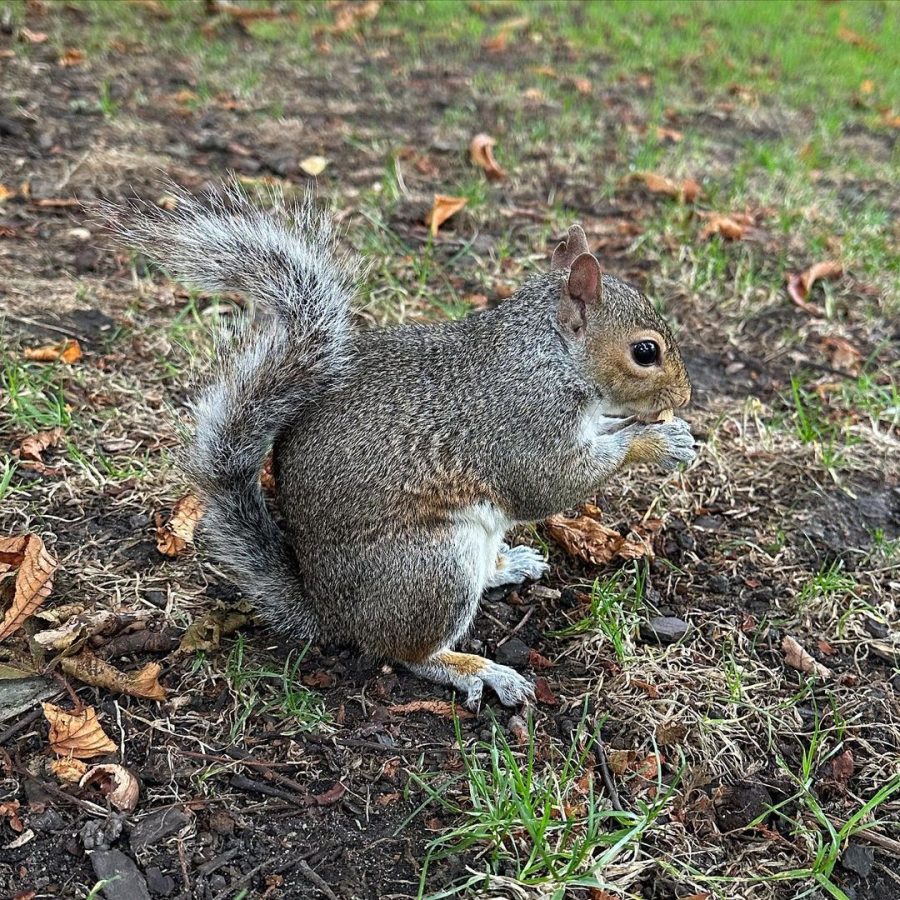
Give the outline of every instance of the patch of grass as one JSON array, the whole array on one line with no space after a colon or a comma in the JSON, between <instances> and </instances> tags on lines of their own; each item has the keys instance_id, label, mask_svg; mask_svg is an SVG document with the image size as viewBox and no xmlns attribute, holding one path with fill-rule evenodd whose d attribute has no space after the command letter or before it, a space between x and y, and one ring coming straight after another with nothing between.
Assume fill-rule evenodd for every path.
<instances>
[{"instance_id":1,"label":"patch of grass","mask_svg":"<svg viewBox=\"0 0 900 900\"><path fill-rule=\"evenodd\" d=\"M820 400L802 386L801 378L792 375L791 380L791 397L794 408L793 420L797 435L802 443L816 445L825 469L832 474L844 466L846 460L843 451L843 447L853 442L853 437L845 432L842 426L829 419Z\"/></svg>"},{"instance_id":2,"label":"patch of grass","mask_svg":"<svg viewBox=\"0 0 900 900\"><path fill-rule=\"evenodd\" d=\"M819 600L830 600L853 591L858 587L855 579L844 572L844 565L842 561L837 560L829 564L825 565L803 586L798 597L798 604L802 607Z\"/></svg>"},{"instance_id":3,"label":"patch of grass","mask_svg":"<svg viewBox=\"0 0 900 900\"><path fill-rule=\"evenodd\" d=\"M431 802L458 819L458 824L438 836L430 843L422 869L419 897L425 896L429 867L436 861L476 850L485 872L429 897L447 897L490 886L495 875L523 886L543 886L542 896L562 900L570 887L593 887L601 890L609 886L602 873L610 866L631 857L643 835L648 831L667 804L674 787L661 784L652 805L637 800L634 811L620 812L605 806L595 792L593 767L590 761L597 735L586 728L584 716L566 750L553 746L549 756L538 754L533 725L529 722L527 742L521 748L510 745L501 726L492 722L490 739L466 747L457 718L456 735L464 770L459 775L431 774L411 776L428 797L414 815Z\"/></svg>"},{"instance_id":4,"label":"patch of grass","mask_svg":"<svg viewBox=\"0 0 900 900\"><path fill-rule=\"evenodd\" d=\"M302 685L299 673L307 649L289 654L281 670L253 664L248 657L248 650L243 636L239 635L229 656L224 672L234 694L236 707L230 734L231 742L237 741L251 717L270 716L277 720L282 731L288 733L311 731L330 719L320 695Z\"/></svg>"},{"instance_id":5,"label":"patch of grass","mask_svg":"<svg viewBox=\"0 0 900 900\"><path fill-rule=\"evenodd\" d=\"M43 364L31 363L17 359L11 352L0 355L0 418L6 419L11 428L30 433L60 427L68 427L71 423L70 410L65 400L62 381L63 364Z\"/></svg>"},{"instance_id":6,"label":"patch of grass","mask_svg":"<svg viewBox=\"0 0 900 900\"><path fill-rule=\"evenodd\" d=\"M565 638L589 634L602 634L609 640L619 661L624 662L633 650L633 641L640 624L646 578L646 566L637 563L632 570L634 577L623 579L620 574L603 581L596 579L592 587L590 603L586 614L569 626L553 633L554 637Z\"/></svg>"}]
</instances>

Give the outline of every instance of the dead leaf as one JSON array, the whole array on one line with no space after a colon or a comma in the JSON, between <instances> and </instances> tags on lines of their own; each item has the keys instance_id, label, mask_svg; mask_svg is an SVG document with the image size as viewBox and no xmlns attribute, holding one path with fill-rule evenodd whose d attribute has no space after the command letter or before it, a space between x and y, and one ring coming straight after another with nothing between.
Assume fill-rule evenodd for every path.
<instances>
[{"instance_id":1,"label":"dead leaf","mask_svg":"<svg viewBox=\"0 0 900 900\"><path fill-rule=\"evenodd\" d=\"M47 701L42 706L44 714L50 725L49 741L52 750L61 756L68 756L83 759L114 753L118 748L103 731L93 707L86 707L79 711L67 711Z\"/></svg>"},{"instance_id":2,"label":"dead leaf","mask_svg":"<svg viewBox=\"0 0 900 900\"><path fill-rule=\"evenodd\" d=\"M385 807L391 805L401 798L402 795L398 792L389 792L376 796L376 806Z\"/></svg>"},{"instance_id":3,"label":"dead leaf","mask_svg":"<svg viewBox=\"0 0 900 900\"><path fill-rule=\"evenodd\" d=\"M679 183L653 172L637 173L634 177L642 182L651 193L659 193L679 200L683 202L692 203L701 195L702 191L699 184L694 180L686 179Z\"/></svg>"},{"instance_id":4,"label":"dead leaf","mask_svg":"<svg viewBox=\"0 0 900 900\"><path fill-rule=\"evenodd\" d=\"M496 161L493 154L493 148L496 144L496 140L487 134L479 133L472 138L469 147L470 158L472 163L482 168L490 181L502 180L506 174Z\"/></svg>"},{"instance_id":5,"label":"dead leaf","mask_svg":"<svg viewBox=\"0 0 900 900\"><path fill-rule=\"evenodd\" d=\"M79 342L74 339L67 339L54 345L47 345L37 348L25 348L24 355L26 359L36 362L54 362L61 361L67 364L72 364L81 359L82 353Z\"/></svg>"},{"instance_id":6,"label":"dead leaf","mask_svg":"<svg viewBox=\"0 0 900 900\"><path fill-rule=\"evenodd\" d=\"M807 674L815 674L824 679L830 679L833 675L832 671L822 664L817 662L795 639L789 636L784 636L781 647L787 665Z\"/></svg>"},{"instance_id":7,"label":"dead leaf","mask_svg":"<svg viewBox=\"0 0 900 900\"><path fill-rule=\"evenodd\" d=\"M469 711L453 704L448 701L428 700L415 700L407 703L388 707L388 711L394 715L403 715L420 712L426 712L452 719L456 717L463 719L473 718L473 714Z\"/></svg>"},{"instance_id":8,"label":"dead leaf","mask_svg":"<svg viewBox=\"0 0 900 900\"><path fill-rule=\"evenodd\" d=\"M706 240L717 234L728 240L737 241L742 239L753 225L753 221L751 217L744 214L736 214L722 215L714 213L709 216L706 224L700 233L700 240Z\"/></svg>"},{"instance_id":9,"label":"dead leaf","mask_svg":"<svg viewBox=\"0 0 900 900\"><path fill-rule=\"evenodd\" d=\"M0 801L0 818L7 818L11 829L17 833L21 833L24 829L24 824L19 816L20 804L19 800L8 800L4 801Z\"/></svg>"},{"instance_id":10,"label":"dead leaf","mask_svg":"<svg viewBox=\"0 0 900 900\"><path fill-rule=\"evenodd\" d=\"M482 41L482 48L490 52L504 52L514 32L527 27L530 23L530 17L526 16L521 16L506 21L500 24L495 36Z\"/></svg>"},{"instance_id":11,"label":"dead leaf","mask_svg":"<svg viewBox=\"0 0 900 900\"><path fill-rule=\"evenodd\" d=\"M192 653L198 651L207 652L217 650L220 645L221 638L235 632L250 620L250 616L240 611L212 610L193 622L185 632L181 639L178 649L178 653Z\"/></svg>"},{"instance_id":12,"label":"dead leaf","mask_svg":"<svg viewBox=\"0 0 900 900\"><path fill-rule=\"evenodd\" d=\"M431 234L435 237L442 224L466 206L468 200L464 197L457 197L438 194L434 196L434 204L426 219L425 225L430 226Z\"/></svg>"},{"instance_id":13,"label":"dead leaf","mask_svg":"<svg viewBox=\"0 0 900 900\"><path fill-rule=\"evenodd\" d=\"M878 45L868 38L844 26L839 26L836 32L838 38L846 43L874 52L878 50Z\"/></svg>"},{"instance_id":14,"label":"dead leaf","mask_svg":"<svg viewBox=\"0 0 900 900\"><path fill-rule=\"evenodd\" d=\"M196 526L202 517L204 510L202 501L194 495L188 494L178 500L173 508L171 517L167 523L163 524L161 515L157 512L156 517L156 534L158 551L164 555L171 557L177 557L185 551L188 545L192 544Z\"/></svg>"},{"instance_id":15,"label":"dead leaf","mask_svg":"<svg viewBox=\"0 0 900 900\"><path fill-rule=\"evenodd\" d=\"M855 767L854 758L851 750L847 749L841 754L832 760L832 776L834 780L842 789L846 789L849 779L853 776Z\"/></svg>"},{"instance_id":16,"label":"dead leaf","mask_svg":"<svg viewBox=\"0 0 900 900\"><path fill-rule=\"evenodd\" d=\"M670 141L674 143L682 142L683 138L683 133L674 129L661 126L656 127L656 135L658 140L663 141Z\"/></svg>"},{"instance_id":17,"label":"dead leaf","mask_svg":"<svg viewBox=\"0 0 900 900\"><path fill-rule=\"evenodd\" d=\"M313 795L310 799L312 804L319 806L328 806L333 805L338 802L347 793L347 788L342 782L338 781L329 789L318 795Z\"/></svg>"},{"instance_id":18,"label":"dead leaf","mask_svg":"<svg viewBox=\"0 0 900 900\"><path fill-rule=\"evenodd\" d=\"M48 38L47 33L33 31L25 27L22 27L19 32L19 36L28 43L39 44L46 42Z\"/></svg>"},{"instance_id":19,"label":"dead leaf","mask_svg":"<svg viewBox=\"0 0 900 900\"><path fill-rule=\"evenodd\" d=\"M148 663L136 672L124 673L97 657L90 650L83 649L78 655L61 659L60 666L67 674L85 683L93 686L105 688L115 693L122 693L132 696L160 701L165 699L166 695L165 689L157 681L162 667L157 663Z\"/></svg>"},{"instance_id":20,"label":"dead leaf","mask_svg":"<svg viewBox=\"0 0 900 900\"><path fill-rule=\"evenodd\" d=\"M6 200L16 196L16 191L8 188L4 185L0 184L0 202L4 202Z\"/></svg>"},{"instance_id":21,"label":"dead leaf","mask_svg":"<svg viewBox=\"0 0 900 900\"><path fill-rule=\"evenodd\" d=\"M44 431L25 437L17 448L13 451L13 455L20 459L23 467L41 474L56 471L48 468L44 463L42 456L43 451L57 446L63 437L64 431L60 426L49 431Z\"/></svg>"},{"instance_id":22,"label":"dead leaf","mask_svg":"<svg viewBox=\"0 0 900 900\"><path fill-rule=\"evenodd\" d=\"M866 79L861 82L859 89L859 93L862 95L869 95L873 93L875 89L875 82L870 79Z\"/></svg>"},{"instance_id":23,"label":"dead leaf","mask_svg":"<svg viewBox=\"0 0 900 900\"><path fill-rule=\"evenodd\" d=\"M574 78L572 82L577 92L584 95L592 94L593 88L591 81L586 78Z\"/></svg>"},{"instance_id":24,"label":"dead leaf","mask_svg":"<svg viewBox=\"0 0 900 900\"><path fill-rule=\"evenodd\" d=\"M528 743L530 735L527 723L521 716L514 715L510 717L507 727L511 735L517 744L524 745Z\"/></svg>"},{"instance_id":25,"label":"dead leaf","mask_svg":"<svg viewBox=\"0 0 900 900\"><path fill-rule=\"evenodd\" d=\"M316 177L323 173L329 164L329 160L322 156L313 155L304 159L299 163L299 168L306 174L312 177Z\"/></svg>"},{"instance_id":26,"label":"dead leaf","mask_svg":"<svg viewBox=\"0 0 900 900\"><path fill-rule=\"evenodd\" d=\"M96 634L101 634L112 625L118 624L119 619L115 614L107 610L101 610L96 612L73 616L56 628L48 629L34 634L33 638L34 642L46 650L62 651L67 649L78 641Z\"/></svg>"},{"instance_id":27,"label":"dead leaf","mask_svg":"<svg viewBox=\"0 0 900 900\"><path fill-rule=\"evenodd\" d=\"M547 679L539 676L535 681L535 700L543 705L554 706L558 705L559 701L550 688Z\"/></svg>"},{"instance_id":28,"label":"dead leaf","mask_svg":"<svg viewBox=\"0 0 900 900\"><path fill-rule=\"evenodd\" d=\"M88 768L86 764L77 759L65 757L58 757L51 762L50 767L53 772L59 780L65 783L76 784L80 781Z\"/></svg>"},{"instance_id":29,"label":"dead leaf","mask_svg":"<svg viewBox=\"0 0 900 900\"><path fill-rule=\"evenodd\" d=\"M91 767L82 777L79 782L79 786L83 788L90 786L94 787L117 809L124 812L131 812L136 808L139 795L139 783L134 774L123 766L114 764L104 764Z\"/></svg>"},{"instance_id":30,"label":"dead leaf","mask_svg":"<svg viewBox=\"0 0 900 900\"><path fill-rule=\"evenodd\" d=\"M59 65L63 67L71 67L81 65L84 61L86 57L84 51L74 48L67 48L59 60Z\"/></svg>"},{"instance_id":31,"label":"dead leaf","mask_svg":"<svg viewBox=\"0 0 900 900\"><path fill-rule=\"evenodd\" d=\"M338 35L347 32L361 22L373 20L381 8L381 0L365 0L365 2L346 2L340 5L333 25L330 30L332 34Z\"/></svg>"},{"instance_id":32,"label":"dead leaf","mask_svg":"<svg viewBox=\"0 0 900 900\"><path fill-rule=\"evenodd\" d=\"M820 310L806 301L815 282L819 280L829 280L838 278L843 275L843 268L840 262L829 260L815 264L800 274L790 273L787 280L787 289L790 297L795 304L805 311L815 314L820 314Z\"/></svg>"},{"instance_id":33,"label":"dead leaf","mask_svg":"<svg viewBox=\"0 0 900 900\"><path fill-rule=\"evenodd\" d=\"M569 555L593 565L603 566L617 558L625 560L653 557L652 545L648 536L633 529L625 538L615 529L605 526L589 513L597 509L587 505L584 514L574 518L558 515L551 516L545 523L548 533Z\"/></svg>"},{"instance_id":34,"label":"dead leaf","mask_svg":"<svg viewBox=\"0 0 900 900\"><path fill-rule=\"evenodd\" d=\"M553 662L531 647L528 652L528 663L532 668L540 670L553 667Z\"/></svg>"},{"instance_id":35,"label":"dead leaf","mask_svg":"<svg viewBox=\"0 0 900 900\"><path fill-rule=\"evenodd\" d=\"M16 631L40 606L50 594L53 584L53 577L58 565L56 558L46 549L38 535L30 534L17 537L0 537L0 571L19 568L16 574L13 601L0 624L0 642Z\"/></svg>"},{"instance_id":36,"label":"dead leaf","mask_svg":"<svg viewBox=\"0 0 900 900\"><path fill-rule=\"evenodd\" d=\"M855 376L861 371L863 360L863 354L848 341L838 336L825 336L820 343L832 366Z\"/></svg>"}]
</instances>

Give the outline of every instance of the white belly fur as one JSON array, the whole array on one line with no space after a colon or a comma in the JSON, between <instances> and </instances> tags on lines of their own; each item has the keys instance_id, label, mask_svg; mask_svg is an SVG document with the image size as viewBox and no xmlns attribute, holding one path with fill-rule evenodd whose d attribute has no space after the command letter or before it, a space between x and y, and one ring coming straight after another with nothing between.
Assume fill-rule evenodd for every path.
<instances>
[{"instance_id":1,"label":"white belly fur","mask_svg":"<svg viewBox=\"0 0 900 900\"><path fill-rule=\"evenodd\" d=\"M496 570L497 558L504 535L514 523L505 514L490 503L480 503L457 512L454 516L457 544L460 549L460 561L471 573L476 600L485 589L489 576Z\"/></svg>"}]
</instances>

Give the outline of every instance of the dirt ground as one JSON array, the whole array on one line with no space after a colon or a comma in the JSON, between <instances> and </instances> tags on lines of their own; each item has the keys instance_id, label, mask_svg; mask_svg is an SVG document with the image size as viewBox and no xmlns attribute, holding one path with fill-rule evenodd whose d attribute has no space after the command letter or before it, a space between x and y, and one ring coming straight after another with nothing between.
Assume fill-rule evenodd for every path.
<instances>
[{"instance_id":1,"label":"dirt ground","mask_svg":"<svg viewBox=\"0 0 900 900\"><path fill-rule=\"evenodd\" d=\"M865 900L900 896L900 633L897 610L900 525L897 370L896 131L861 118L829 137L828 152L791 181L764 161L760 146L803 146L814 125L805 106L708 87L689 67L679 88L656 88L652 71L613 76L611 59L548 31L485 50L517 11L483 5L488 37L450 55L435 40L412 48L407 23L392 3L340 31L341 6L322 7L305 44L268 42L269 19L251 23L195 5L187 15L153 3L134 6L118 32L93 4L27 4L7 11L0 45L0 282L3 370L0 535L39 533L60 564L45 610L110 611L116 626L83 644L125 672L159 661L166 699L156 702L89 685L63 672L61 654L35 654L34 633L66 622L34 618L0 646L0 662L42 673L0 719L0 895L13 897L400 898L419 896L709 898L847 897ZM454 316L507 296L527 272L542 268L567 223L580 220L604 268L637 284L662 304L678 335L695 387L689 418L700 448L697 463L670 476L641 468L619 476L594 500L607 527L645 535L652 555L597 565L571 556L542 524L517 536L548 553L552 572L539 583L488 595L468 646L541 679L533 710L506 710L489 697L478 716L454 718L448 691L361 659L351 648L280 646L198 548L167 557L157 549L157 523L188 490L172 460L194 379L204 371L209 325L234 311L223 299L189 292L108 240L81 204L133 194L165 205L164 175L194 192L235 170L251 189L274 179L292 191L313 182L300 163L314 155L328 160L317 186L347 230L347 241L373 262L358 310L363 325ZM140 780L137 808L119 812L102 792L57 778L40 698L68 708L92 705L117 749L96 761L120 762ZM844 274L812 289L807 310L789 299L784 277L837 255ZM653 191L633 173L648 169L699 180L704 194L694 204ZM489 183L467 157L476 132L492 134L507 179ZM710 214L742 211L752 222L747 240L700 239ZM423 221L435 193L466 195L470 203L432 239ZM83 356L71 364L26 362L24 350L76 338ZM783 639L794 638L827 672L812 675L786 663ZM59 426L63 435L35 461L20 452L23 439ZM528 830L522 797L541 798L544 823ZM522 794L504 794L514 773L531 773ZM406 705L423 699L445 704L411 712ZM885 212L863 223L861 209Z\"/></svg>"}]
</instances>

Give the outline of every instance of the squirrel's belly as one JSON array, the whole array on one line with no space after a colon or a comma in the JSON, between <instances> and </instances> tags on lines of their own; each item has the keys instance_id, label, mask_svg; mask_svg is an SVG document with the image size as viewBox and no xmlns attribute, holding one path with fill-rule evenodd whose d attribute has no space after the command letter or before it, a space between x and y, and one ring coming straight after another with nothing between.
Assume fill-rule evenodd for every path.
<instances>
[{"instance_id":1,"label":"squirrel's belly","mask_svg":"<svg viewBox=\"0 0 900 900\"><path fill-rule=\"evenodd\" d=\"M453 514L452 520L461 563L470 571L479 596L486 586L490 577L497 569L497 561L504 535L513 523L502 511L492 504L483 502L462 509Z\"/></svg>"}]
</instances>

